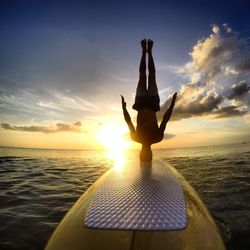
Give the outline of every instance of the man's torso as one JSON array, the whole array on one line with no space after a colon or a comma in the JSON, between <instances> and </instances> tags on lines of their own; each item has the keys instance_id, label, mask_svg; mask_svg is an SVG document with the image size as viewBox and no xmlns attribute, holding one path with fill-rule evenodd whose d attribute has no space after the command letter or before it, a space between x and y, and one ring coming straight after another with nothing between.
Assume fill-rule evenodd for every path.
<instances>
[{"instance_id":1,"label":"man's torso","mask_svg":"<svg viewBox=\"0 0 250 250\"><path fill-rule=\"evenodd\" d=\"M163 138L163 134L160 130L158 126L156 114L154 111L147 109L143 109L138 112L137 119L137 126L136 131L135 133L131 133L131 138L135 141L143 144L150 145L154 143L156 143L162 140Z\"/></svg>"}]
</instances>

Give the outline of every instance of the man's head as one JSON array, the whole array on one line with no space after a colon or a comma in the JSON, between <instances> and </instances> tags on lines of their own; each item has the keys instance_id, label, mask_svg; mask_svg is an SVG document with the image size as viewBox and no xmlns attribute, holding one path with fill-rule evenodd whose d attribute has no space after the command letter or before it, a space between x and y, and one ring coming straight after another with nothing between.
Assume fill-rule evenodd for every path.
<instances>
[{"instance_id":1,"label":"man's head","mask_svg":"<svg viewBox=\"0 0 250 250\"><path fill-rule=\"evenodd\" d=\"M150 146L144 147L146 146L142 146L142 148L140 152L140 160L144 162L151 162L152 160L152 152Z\"/></svg>"}]
</instances>

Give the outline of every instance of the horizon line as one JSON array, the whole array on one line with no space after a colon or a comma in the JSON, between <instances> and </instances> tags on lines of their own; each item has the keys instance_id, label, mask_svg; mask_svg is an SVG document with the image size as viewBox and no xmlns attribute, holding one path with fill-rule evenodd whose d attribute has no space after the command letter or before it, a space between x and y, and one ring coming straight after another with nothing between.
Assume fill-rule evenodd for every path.
<instances>
[{"instance_id":1,"label":"horizon line","mask_svg":"<svg viewBox=\"0 0 250 250\"><path fill-rule=\"evenodd\" d=\"M72 151L111 151L107 149L100 149L102 148L96 149L76 149L58 148L50 148L28 147L12 146L8 146L0 145L0 148L5 148L22 149L27 149L44 150L55 150ZM174 147L156 148L152 149L155 150L161 150L172 149L189 148L197 148L204 147L221 146L231 145L240 144L246 144L250 143L250 141L243 141L241 142L234 143L220 144L215 144L196 146L186 146ZM140 149L126 149L123 151L137 151Z\"/></svg>"}]
</instances>

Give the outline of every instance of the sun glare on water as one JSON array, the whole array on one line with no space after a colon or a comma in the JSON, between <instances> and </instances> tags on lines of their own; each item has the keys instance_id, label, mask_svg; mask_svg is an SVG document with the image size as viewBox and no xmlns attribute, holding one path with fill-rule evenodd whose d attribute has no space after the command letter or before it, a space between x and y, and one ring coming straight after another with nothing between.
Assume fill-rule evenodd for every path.
<instances>
[{"instance_id":1,"label":"sun glare on water","mask_svg":"<svg viewBox=\"0 0 250 250\"><path fill-rule=\"evenodd\" d=\"M102 146L104 146L108 151L108 156L110 159L115 161L115 166L119 169L121 169L124 164L125 156L124 157L125 150L129 148L131 144L125 137L127 132L127 128L125 127L120 125L120 124L111 123L105 125L100 129L98 134L98 138Z\"/></svg>"}]
</instances>

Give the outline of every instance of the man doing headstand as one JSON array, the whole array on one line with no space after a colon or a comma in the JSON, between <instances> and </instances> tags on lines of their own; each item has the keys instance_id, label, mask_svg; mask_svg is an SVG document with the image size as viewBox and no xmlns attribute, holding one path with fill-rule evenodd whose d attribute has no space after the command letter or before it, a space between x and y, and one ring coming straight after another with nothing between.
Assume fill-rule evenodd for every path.
<instances>
[{"instance_id":1,"label":"man doing headstand","mask_svg":"<svg viewBox=\"0 0 250 250\"><path fill-rule=\"evenodd\" d=\"M166 125L170 118L175 104L177 93L174 93L171 104L168 109L165 113L163 117L162 121L159 127L157 121L156 112L160 110L160 100L156 83L155 74L155 67L152 55L153 40L141 40L142 54L139 71L139 80L136 92L135 102L132 108L138 111L137 118L137 125L136 130L131 120L131 118L126 108L126 103L123 96L121 96L122 103L122 107L125 120L129 128L132 140L142 144L142 147L140 153L140 160L146 162L152 162L152 156L151 145L160 142L163 138ZM148 53L148 87L147 89L146 76L146 53Z\"/></svg>"}]
</instances>

